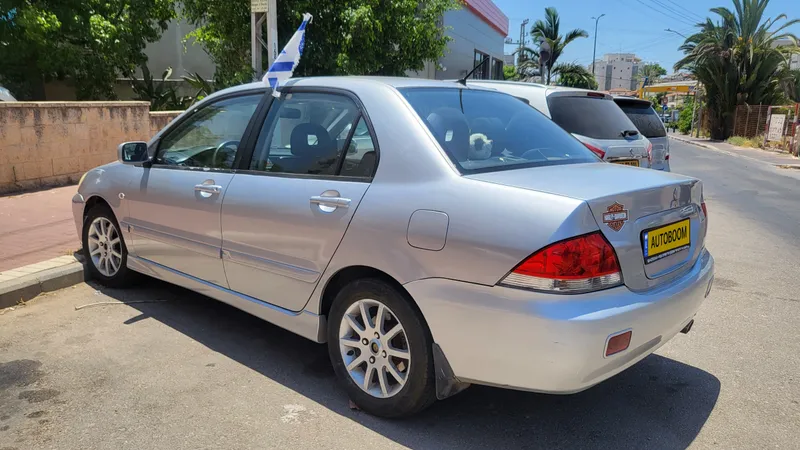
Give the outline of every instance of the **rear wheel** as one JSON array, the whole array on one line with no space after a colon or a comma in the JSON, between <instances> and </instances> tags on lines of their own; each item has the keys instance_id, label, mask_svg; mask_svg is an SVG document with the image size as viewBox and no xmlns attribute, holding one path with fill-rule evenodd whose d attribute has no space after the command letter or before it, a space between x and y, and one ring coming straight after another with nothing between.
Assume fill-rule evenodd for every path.
<instances>
[{"instance_id":1,"label":"rear wheel","mask_svg":"<svg viewBox=\"0 0 800 450\"><path fill-rule=\"evenodd\" d=\"M359 408L373 415L389 418L407 416L423 410L435 400L435 384L430 334L420 315L412 306L407 298L389 285L377 279L357 280L344 287L335 298L329 315L328 332L329 355L338 378L352 400Z\"/></svg>"},{"instance_id":2,"label":"rear wheel","mask_svg":"<svg viewBox=\"0 0 800 450\"><path fill-rule=\"evenodd\" d=\"M87 214L85 219L82 240L84 253L89 271L93 278L103 284L110 287L120 287L129 283L133 279L133 274L127 267L127 249L118 224L110 208L105 205L95 205Z\"/></svg>"}]
</instances>

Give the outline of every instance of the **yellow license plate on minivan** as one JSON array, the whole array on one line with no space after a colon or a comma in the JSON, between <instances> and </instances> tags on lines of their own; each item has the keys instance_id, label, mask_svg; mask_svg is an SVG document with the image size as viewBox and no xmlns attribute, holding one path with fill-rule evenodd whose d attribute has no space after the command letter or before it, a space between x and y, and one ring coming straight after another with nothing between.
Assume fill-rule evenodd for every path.
<instances>
[{"instance_id":1,"label":"yellow license plate on minivan","mask_svg":"<svg viewBox=\"0 0 800 450\"><path fill-rule=\"evenodd\" d=\"M630 166L639 167L640 165L639 160L635 159L631 159L629 160L619 160L611 161L612 163Z\"/></svg>"},{"instance_id":2,"label":"yellow license plate on minivan","mask_svg":"<svg viewBox=\"0 0 800 450\"><path fill-rule=\"evenodd\" d=\"M642 233L643 250L645 263L648 264L676 253L689 248L691 244L690 229L690 219L685 219L678 222L646 231Z\"/></svg>"}]
</instances>

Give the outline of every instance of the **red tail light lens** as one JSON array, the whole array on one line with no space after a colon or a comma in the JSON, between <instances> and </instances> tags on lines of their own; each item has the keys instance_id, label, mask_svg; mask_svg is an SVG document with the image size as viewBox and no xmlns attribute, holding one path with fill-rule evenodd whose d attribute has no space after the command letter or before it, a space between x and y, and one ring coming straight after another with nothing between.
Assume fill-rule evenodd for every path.
<instances>
[{"instance_id":1,"label":"red tail light lens","mask_svg":"<svg viewBox=\"0 0 800 450\"><path fill-rule=\"evenodd\" d=\"M670 157L669 153L668 152L665 156L665 160L668 161L669 161Z\"/></svg>"},{"instance_id":2,"label":"red tail light lens","mask_svg":"<svg viewBox=\"0 0 800 450\"><path fill-rule=\"evenodd\" d=\"M707 207L705 202L701 202L701 208L706 219L708 218Z\"/></svg>"},{"instance_id":3,"label":"red tail light lens","mask_svg":"<svg viewBox=\"0 0 800 450\"><path fill-rule=\"evenodd\" d=\"M620 266L614 250L599 231L569 239L552 244L538 251L520 264L499 283L511 287L563 293L583 293L620 285L622 281Z\"/></svg>"},{"instance_id":4,"label":"red tail light lens","mask_svg":"<svg viewBox=\"0 0 800 450\"><path fill-rule=\"evenodd\" d=\"M583 144L591 151L596 154L599 158L604 159L605 153L603 150L590 144L586 143Z\"/></svg>"},{"instance_id":5,"label":"red tail light lens","mask_svg":"<svg viewBox=\"0 0 800 450\"><path fill-rule=\"evenodd\" d=\"M648 161L648 165L652 166L652 150L653 148L652 143L648 143L647 149Z\"/></svg>"}]
</instances>

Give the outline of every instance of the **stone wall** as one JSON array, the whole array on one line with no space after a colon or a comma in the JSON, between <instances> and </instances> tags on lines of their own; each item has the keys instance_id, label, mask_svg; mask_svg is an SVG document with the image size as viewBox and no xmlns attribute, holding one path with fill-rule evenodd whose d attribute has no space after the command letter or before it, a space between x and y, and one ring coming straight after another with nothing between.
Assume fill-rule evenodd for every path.
<instances>
[{"instance_id":1,"label":"stone wall","mask_svg":"<svg viewBox=\"0 0 800 450\"><path fill-rule=\"evenodd\" d=\"M181 112L149 113L149 102L0 102L0 194L27 189L66 184L76 182L88 169L116 160L116 146L123 141L148 140Z\"/></svg>"}]
</instances>

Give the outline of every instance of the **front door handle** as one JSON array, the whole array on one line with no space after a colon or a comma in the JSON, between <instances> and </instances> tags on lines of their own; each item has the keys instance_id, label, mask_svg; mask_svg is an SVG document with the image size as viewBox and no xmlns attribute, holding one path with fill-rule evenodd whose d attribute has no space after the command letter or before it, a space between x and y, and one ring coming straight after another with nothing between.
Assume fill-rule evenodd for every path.
<instances>
[{"instance_id":1,"label":"front door handle","mask_svg":"<svg viewBox=\"0 0 800 450\"><path fill-rule=\"evenodd\" d=\"M313 204L317 204L323 206L336 207L340 207L345 208L350 207L351 199L340 197L316 196L312 196L309 201Z\"/></svg>"},{"instance_id":2,"label":"front door handle","mask_svg":"<svg viewBox=\"0 0 800 450\"><path fill-rule=\"evenodd\" d=\"M199 192L211 194L220 194L222 191L222 186L213 184L199 184L194 186L194 190Z\"/></svg>"}]
</instances>

